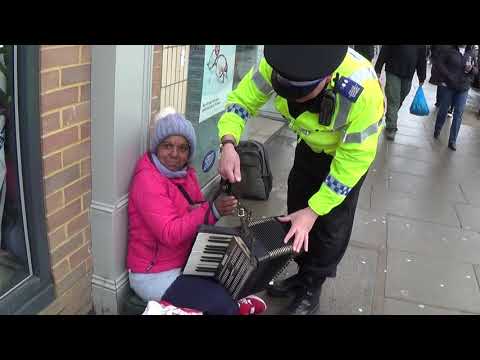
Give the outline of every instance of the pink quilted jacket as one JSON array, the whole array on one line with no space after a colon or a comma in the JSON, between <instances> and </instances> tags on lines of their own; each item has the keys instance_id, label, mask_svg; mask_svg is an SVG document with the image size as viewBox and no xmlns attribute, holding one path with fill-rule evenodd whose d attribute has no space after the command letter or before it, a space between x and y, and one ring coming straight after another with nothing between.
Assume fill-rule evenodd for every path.
<instances>
[{"instance_id":1,"label":"pink quilted jacket","mask_svg":"<svg viewBox=\"0 0 480 360\"><path fill-rule=\"evenodd\" d=\"M128 210L129 223L128 228L128 241L127 268L136 273L152 273L164 271L184 266L199 226L204 222L206 213L209 224L214 224L216 220L201 191L195 170L191 167L188 168L186 177L170 179L159 172L146 152L138 161L130 187ZM181 184L193 201L202 203L191 206L176 185Z\"/></svg>"}]
</instances>

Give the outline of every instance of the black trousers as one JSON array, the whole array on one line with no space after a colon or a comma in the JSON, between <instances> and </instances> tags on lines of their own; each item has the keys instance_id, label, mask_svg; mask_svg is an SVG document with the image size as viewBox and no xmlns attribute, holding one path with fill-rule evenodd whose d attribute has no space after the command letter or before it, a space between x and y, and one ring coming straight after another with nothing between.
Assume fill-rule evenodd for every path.
<instances>
[{"instance_id":1,"label":"black trousers","mask_svg":"<svg viewBox=\"0 0 480 360\"><path fill-rule=\"evenodd\" d=\"M360 190L366 176L366 173L352 189L341 204L331 210L328 214L318 217L309 234L309 251L301 253L294 259L299 265L299 273L308 273L316 278L335 277L337 266L344 254L349 242L353 226L354 217ZM309 198L319 190L330 170L330 165L333 158L325 153L318 154L313 152L303 141L296 148L294 164L290 172L288 180L288 190L287 205L289 214L307 207Z\"/></svg>"}]
</instances>

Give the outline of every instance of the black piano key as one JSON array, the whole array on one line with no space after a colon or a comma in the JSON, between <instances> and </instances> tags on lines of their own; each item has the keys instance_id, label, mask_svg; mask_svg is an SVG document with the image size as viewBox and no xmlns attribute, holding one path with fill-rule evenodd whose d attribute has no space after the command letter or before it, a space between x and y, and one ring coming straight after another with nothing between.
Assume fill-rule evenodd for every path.
<instances>
[{"instance_id":1,"label":"black piano key","mask_svg":"<svg viewBox=\"0 0 480 360\"><path fill-rule=\"evenodd\" d=\"M215 249L205 249L203 252L203 254L207 254L209 253L221 255L224 256L222 255L226 254L226 252L221 250Z\"/></svg>"},{"instance_id":2,"label":"black piano key","mask_svg":"<svg viewBox=\"0 0 480 360\"><path fill-rule=\"evenodd\" d=\"M216 240L224 242L229 242L233 239L231 237L225 238L227 237L210 236L208 237L208 241L214 241Z\"/></svg>"},{"instance_id":3,"label":"black piano key","mask_svg":"<svg viewBox=\"0 0 480 360\"><path fill-rule=\"evenodd\" d=\"M206 242L210 243L214 243L229 244L231 240L212 240L210 239Z\"/></svg>"},{"instance_id":4,"label":"black piano key","mask_svg":"<svg viewBox=\"0 0 480 360\"><path fill-rule=\"evenodd\" d=\"M201 259L202 264L203 262L214 263L220 263L221 260L215 260Z\"/></svg>"},{"instance_id":5,"label":"black piano key","mask_svg":"<svg viewBox=\"0 0 480 360\"><path fill-rule=\"evenodd\" d=\"M222 262L222 258L207 257L203 256L200 259L200 261L208 261L221 263Z\"/></svg>"},{"instance_id":6,"label":"black piano key","mask_svg":"<svg viewBox=\"0 0 480 360\"><path fill-rule=\"evenodd\" d=\"M221 263L219 262L221 262L223 258L217 257L201 256L200 260L205 261L213 261Z\"/></svg>"},{"instance_id":7,"label":"black piano key","mask_svg":"<svg viewBox=\"0 0 480 360\"><path fill-rule=\"evenodd\" d=\"M218 250L225 251L229 248L228 247L222 246L206 245L205 248L205 250Z\"/></svg>"},{"instance_id":8,"label":"black piano key","mask_svg":"<svg viewBox=\"0 0 480 360\"><path fill-rule=\"evenodd\" d=\"M217 268L203 267L196 267L195 271L200 272L215 273L217 270Z\"/></svg>"},{"instance_id":9,"label":"black piano key","mask_svg":"<svg viewBox=\"0 0 480 360\"><path fill-rule=\"evenodd\" d=\"M206 250L202 253L207 254L214 254L223 255L226 253L221 251L215 250Z\"/></svg>"}]
</instances>

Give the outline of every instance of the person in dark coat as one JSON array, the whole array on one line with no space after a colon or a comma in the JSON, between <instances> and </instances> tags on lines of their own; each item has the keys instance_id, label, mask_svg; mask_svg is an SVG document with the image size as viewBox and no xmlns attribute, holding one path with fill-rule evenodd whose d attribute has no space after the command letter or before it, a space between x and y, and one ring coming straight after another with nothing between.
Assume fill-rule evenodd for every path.
<instances>
[{"instance_id":1,"label":"person in dark coat","mask_svg":"<svg viewBox=\"0 0 480 360\"><path fill-rule=\"evenodd\" d=\"M443 48L444 49L450 47L447 45L431 45L431 62L432 60L431 76L429 82L432 84L437 86L436 99L434 106L437 107L439 106L439 94L438 87L440 84L440 76L435 62L438 56L439 52L441 52ZM451 106L448 111L448 116L452 116L453 112L453 106Z\"/></svg>"},{"instance_id":2,"label":"person in dark coat","mask_svg":"<svg viewBox=\"0 0 480 360\"><path fill-rule=\"evenodd\" d=\"M476 62L473 57L472 49L467 47L467 45L452 45L438 53L436 64L438 70L440 85L438 86L440 105L437 115L434 132L434 138L437 139L446 120L448 108L452 105L454 109L448 145L451 150L456 150L456 140L459 132L463 114L468 95L473 79L478 72L478 68Z\"/></svg>"},{"instance_id":3,"label":"person in dark coat","mask_svg":"<svg viewBox=\"0 0 480 360\"><path fill-rule=\"evenodd\" d=\"M420 86L422 86L426 77L426 57L427 49L426 45L383 45L381 49L375 65L375 70L379 78L385 64L386 78L385 93L387 100L386 123L386 136L388 140L394 140L397 124L398 112L410 90L413 77L416 70Z\"/></svg>"},{"instance_id":4,"label":"person in dark coat","mask_svg":"<svg viewBox=\"0 0 480 360\"><path fill-rule=\"evenodd\" d=\"M375 45L354 45L354 50L361 54L363 56L371 62L373 60L375 53Z\"/></svg>"}]
</instances>

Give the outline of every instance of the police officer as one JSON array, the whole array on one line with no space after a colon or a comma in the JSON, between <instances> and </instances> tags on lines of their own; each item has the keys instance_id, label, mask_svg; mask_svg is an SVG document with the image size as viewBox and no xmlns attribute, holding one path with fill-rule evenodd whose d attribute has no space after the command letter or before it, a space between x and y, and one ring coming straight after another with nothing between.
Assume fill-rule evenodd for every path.
<instances>
[{"instance_id":1,"label":"police officer","mask_svg":"<svg viewBox=\"0 0 480 360\"><path fill-rule=\"evenodd\" d=\"M228 95L226 111L219 120L218 126L222 149L219 170L221 176L232 182L241 181L240 160L235 148L239 141L246 121L276 93L275 106L298 137L294 163L288 178L288 215L278 218L284 222L291 222L291 227L285 238L285 242L293 240L294 250L299 253L295 260L299 267L298 273L269 287L268 291L271 296L281 296L296 295L283 313L299 315L310 314L317 310L322 285L327 277L335 277L337 266L344 254L350 238L359 193L367 172L375 157L384 109L384 98L378 79L370 62L345 45L265 45L264 56L257 67L250 70L234 90Z\"/></svg>"}]
</instances>

